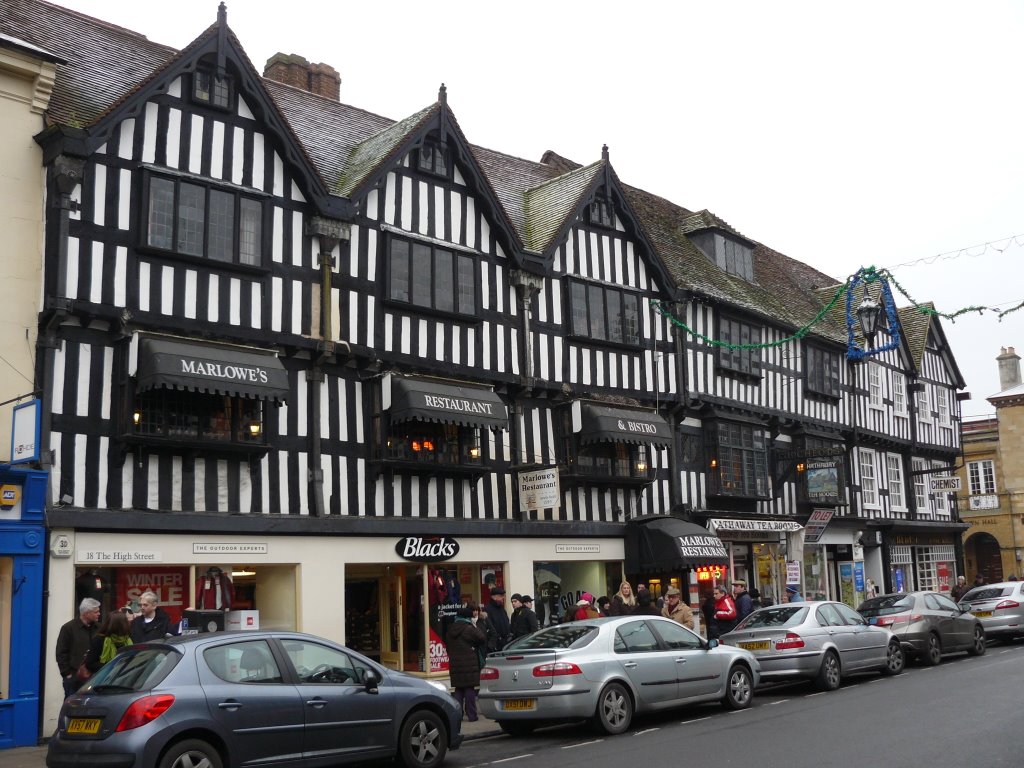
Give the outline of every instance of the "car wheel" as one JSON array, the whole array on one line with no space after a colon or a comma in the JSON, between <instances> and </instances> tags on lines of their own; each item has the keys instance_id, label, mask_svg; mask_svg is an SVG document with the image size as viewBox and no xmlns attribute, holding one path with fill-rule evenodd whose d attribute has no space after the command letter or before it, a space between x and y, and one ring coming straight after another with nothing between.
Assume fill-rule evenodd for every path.
<instances>
[{"instance_id":1,"label":"car wheel","mask_svg":"<svg viewBox=\"0 0 1024 768\"><path fill-rule=\"evenodd\" d=\"M522 737L530 735L536 729L536 724L531 722L517 721L498 720L497 723L503 732L513 737Z\"/></svg>"},{"instance_id":2,"label":"car wheel","mask_svg":"<svg viewBox=\"0 0 1024 768\"><path fill-rule=\"evenodd\" d=\"M633 712L633 704L629 693L620 683L610 683L602 691L599 698L595 719L595 723L600 730L612 735L619 734L628 729L631 723Z\"/></svg>"},{"instance_id":3,"label":"car wheel","mask_svg":"<svg viewBox=\"0 0 1024 768\"><path fill-rule=\"evenodd\" d=\"M881 672L885 675L896 675L903 672L905 665L905 656L899 641L892 641L887 648L886 657L886 663Z\"/></svg>"},{"instance_id":4,"label":"car wheel","mask_svg":"<svg viewBox=\"0 0 1024 768\"><path fill-rule=\"evenodd\" d=\"M421 709L411 713L403 724L399 738L399 757L402 764L408 768L434 768L442 763L447 751L448 741L447 731L440 717L428 710Z\"/></svg>"},{"instance_id":5,"label":"car wheel","mask_svg":"<svg viewBox=\"0 0 1024 768\"><path fill-rule=\"evenodd\" d=\"M942 652L941 643L939 637L934 634L929 634L927 647L921 657L922 662L926 665L931 666L935 666L941 662Z\"/></svg>"},{"instance_id":6,"label":"car wheel","mask_svg":"<svg viewBox=\"0 0 1024 768\"><path fill-rule=\"evenodd\" d=\"M841 671L840 660L834 651L829 651L825 653L816 681L816 684L819 689L825 691L832 691L839 687L841 680Z\"/></svg>"},{"instance_id":7,"label":"car wheel","mask_svg":"<svg viewBox=\"0 0 1024 768\"><path fill-rule=\"evenodd\" d=\"M968 649L968 653L973 656L980 656L985 654L987 648L984 631L981 626L975 626L972 646Z\"/></svg>"},{"instance_id":8,"label":"car wheel","mask_svg":"<svg viewBox=\"0 0 1024 768\"><path fill-rule=\"evenodd\" d=\"M165 753L159 762L159 768L223 768L223 761L218 751L211 745L205 741L194 739L190 739L173 744Z\"/></svg>"},{"instance_id":9,"label":"car wheel","mask_svg":"<svg viewBox=\"0 0 1024 768\"><path fill-rule=\"evenodd\" d=\"M730 670L728 677L725 694L722 702L725 707L735 710L745 709L751 705L753 697L753 684L751 674L745 666L737 665Z\"/></svg>"}]
</instances>

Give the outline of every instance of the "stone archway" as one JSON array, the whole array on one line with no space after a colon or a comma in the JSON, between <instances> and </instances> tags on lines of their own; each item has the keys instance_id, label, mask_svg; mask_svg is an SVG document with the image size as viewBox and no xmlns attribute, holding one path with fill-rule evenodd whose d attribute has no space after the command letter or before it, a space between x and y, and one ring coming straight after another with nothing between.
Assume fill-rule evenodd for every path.
<instances>
[{"instance_id":1,"label":"stone archway","mask_svg":"<svg viewBox=\"0 0 1024 768\"><path fill-rule=\"evenodd\" d=\"M967 579L970 586L978 572L983 575L987 583L993 583L1002 581L1004 577L1000 545L998 541L992 534L985 532L979 532L969 536L964 545L964 553Z\"/></svg>"}]
</instances>

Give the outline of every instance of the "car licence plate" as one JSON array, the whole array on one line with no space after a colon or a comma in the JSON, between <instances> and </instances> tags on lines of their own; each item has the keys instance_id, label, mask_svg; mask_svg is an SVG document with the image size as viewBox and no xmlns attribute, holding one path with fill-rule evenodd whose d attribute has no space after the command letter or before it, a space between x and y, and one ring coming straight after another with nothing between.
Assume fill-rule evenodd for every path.
<instances>
[{"instance_id":1,"label":"car licence plate","mask_svg":"<svg viewBox=\"0 0 1024 768\"><path fill-rule=\"evenodd\" d=\"M72 718L69 723L66 732L70 734L98 734L101 721L99 718Z\"/></svg>"},{"instance_id":2,"label":"car licence plate","mask_svg":"<svg viewBox=\"0 0 1024 768\"><path fill-rule=\"evenodd\" d=\"M973 615L980 618L985 617L991 617L994 613L990 611L973 611Z\"/></svg>"},{"instance_id":3,"label":"car licence plate","mask_svg":"<svg viewBox=\"0 0 1024 768\"><path fill-rule=\"evenodd\" d=\"M756 642L742 642L738 643L738 647L751 651L762 650L770 650L770 641L758 641Z\"/></svg>"},{"instance_id":4,"label":"car licence plate","mask_svg":"<svg viewBox=\"0 0 1024 768\"><path fill-rule=\"evenodd\" d=\"M536 699L508 699L502 701L502 711L533 711L536 707Z\"/></svg>"}]
</instances>

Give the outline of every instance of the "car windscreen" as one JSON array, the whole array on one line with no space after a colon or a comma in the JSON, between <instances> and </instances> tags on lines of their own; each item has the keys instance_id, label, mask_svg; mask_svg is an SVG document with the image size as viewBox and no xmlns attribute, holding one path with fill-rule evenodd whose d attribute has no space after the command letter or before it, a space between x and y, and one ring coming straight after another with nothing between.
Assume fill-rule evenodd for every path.
<instances>
[{"instance_id":1,"label":"car windscreen","mask_svg":"<svg viewBox=\"0 0 1024 768\"><path fill-rule=\"evenodd\" d=\"M99 670L88 682L95 692L112 691L146 691L157 685L181 659L181 653L167 646L149 645L137 648L129 647L119 653Z\"/></svg>"},{"instance_id":2,"label":"car windscreen","mask_svg":"<svg viewBox=\"0 0 1024 768\"><path fill-rule=\"evenodd\" d=\"M507 645L505 650L521 650L563 648L579 648L588 644L597 636L598 628L592 624L572 622L568 624L558 625L520 638Z\"/></svg>"},{"instance_id":3,"label":"car windscreen","mask_svg":"<svg viewBox=\"0 0 1024 768\"><path fill-rule=\"evenodd\" d=\"M893 594L867 600L858 608L858 612L865 617L875 617L905 612L912 609L915 600L912 596L904 594Z\"/></svg>"},{"instance_id":4,"label":"car windscreen","mask_svg":"<svg viewBox=\"0 0 1024 768\"><path fill-rule=\"evenodd\" d=\"M735 629L780 628L795 626L803 622L807 612L807 606L784 605L759 610L749 615L738 625Z\"/></svg>"},{"instance_id":5,"label":"car windscreen","mask_svg":"<svg viewBox=\"0 0 1024 768\"><path fill-rule=\"evenodd\" d=\"M1013 587L986 586L973 589L961 598L961 601L971 601L992 600L1011 595Z\"/></svg>"}]
</instances>

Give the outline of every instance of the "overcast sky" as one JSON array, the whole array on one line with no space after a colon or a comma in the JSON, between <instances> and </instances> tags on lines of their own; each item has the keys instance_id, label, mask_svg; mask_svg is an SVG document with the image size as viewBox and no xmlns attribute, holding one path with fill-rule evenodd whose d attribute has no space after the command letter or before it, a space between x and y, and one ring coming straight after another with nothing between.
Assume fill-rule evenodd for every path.
<instances>
[{"instance_id":1,"label":"overcast sky","mask_svg":"<svg viewBox=\"0 0 1024 768\"><path fill-rule=\"evenodd\" d=\"M583 164L598 159L604 142L619 178L694 210L708 208L746 235L841 280L863 266L898 267L892 273L913 299L949 313L973 304L1005 310L1024 301L1024 148L1019 50L1024 36L1024 3L1014 2L617 2L426 2L310 0L232 0L227 19L259 71L275 51L298 54L340 70L341 101L398 120L435 101L439 84L447 84L449 104L470 142L536 161L548 148ZM994 413L986 398L999 391L996 357L1004 345L1024 349L1023 309L1001 321L990 311L943 323L973 400L963 404L966 416ZM61 0L61 4L142 33L152 39L181 49L216 19L217 0L176 0L173 4L130 0ZM898 305L911 303L896 292Z\"/></svg>"}]
</instances>

